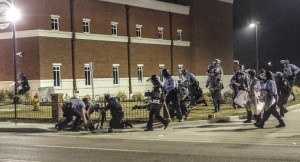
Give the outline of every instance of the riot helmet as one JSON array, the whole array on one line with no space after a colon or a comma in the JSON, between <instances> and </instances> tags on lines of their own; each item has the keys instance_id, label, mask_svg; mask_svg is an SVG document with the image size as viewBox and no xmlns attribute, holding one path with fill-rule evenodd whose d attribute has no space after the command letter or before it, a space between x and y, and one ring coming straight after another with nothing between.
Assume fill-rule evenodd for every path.
<instances>
[{"instance_id":1,"label":"riot helmet","mask_svg":"<svg viewBox=\"0 0 300 162\"><path fill-rule=\"evenodd\" d=\"M221 62L221 60L217 59L216 58L213 62L213 63L215 66L219 66Z\"/></svg>"},{"instance_id":2,"label":"riot helmet","mask_svg":"<svg viewBox=\"0 0 300 162\"><path fill-rule=\"evenodd\" d=\"M259 72L259 74L266 73L266 70L264 69L260 69Z\"/></svg>"},{"instance_id":3,"label":"riot helmet","mask_svg":"<svg viewBox=\"0 0 300 162\"><path fill-rule=\"evenodd\" d=\"M256 73L256 72L254 69L250 69L248 72L248 73L251 78L255 77Z\"/></svg>"},{"instance_id":4,"label":"riot helmet","mask_svg":"<svg viewBox=\"0 0 300 162\"><path fill-rule=\"evenodd\" d=\"M284 77L284 74L281 72L276 72L275 74L275 78L278 78L279 79Z\"/></svg>"},{"instance_id":5,"label":"riot helmet","mask_svg":"<svg viewBox=\"0 0 300 162\"><path fill-rule=\"evenodd\" d=\"M146 80L147 82L150 81L153 83L160 81L159 80L157 76L155 75L153 75Z\"/></svg>"},{"instance_id":6,"label":"riot helmet","mask_svg":"<svg viewBox=\"0 0 300 162\"><path fill-rule=\"evenodd\" d=\"M289 60L281 60L280 63L283 64L289 64Z\"/></svg>"},{"instance_id":7,"label":"riot helmet","mask_svg":"<svg viewBox=\"0 0 300 162\"><path fill-rule=\"evenodd\" d=\"M168 69L164 69L162 70L162 74L165 78L166 77L170 76L169 71Z\"/></svg>"},{"instance_id":8,"label":"riot helmet","mask_svg":"<svg viewBox=\"0 0 300 162\"><path fill-rule=\"evenodd\" d=\"M185 69L184 69L181 71L182 75L186 76L186 75L188 71Z\"/></svg>"},{"instance_id":9,"label":"riot helmet","mask_svg":"<svg viewBox=\"0 0 300 162\"><path fill-rule=\"evenodd\" d=\"M266 74L266 78L267 80L271 80L273 77L273 73L271 71L267 71Z\"/></svg>"},{"instance_id":10,"label":"riot helmet","mask_svg":"<svg viewBox=\"0 0 300 162\"><path fill-rule=\"evenodd\" d=\"M88 98L83 98L82 100L87 106L88 102Z\"/></svg>"},{"instance_id":11,"label":"riot helmet","mask_svg":"<svg viewBox=\"0 0 300 162\"><path fill-rule=\"evenodd\" d=\"M243 72L245 71L245 66L240 64L241 65L238 65L240 71Z\"/></svg>"},{"instance_id":12,"label":"riot helmet","mask_svg":"<svg viewBox=\"0 0 300 162\"><path fill-rule=\"evenodd\" d=\"M104 97L105 101L109 101L111 99L111 95L109 93L105 93L107 94L104 94Z\"/></svg>"}]
</instances>

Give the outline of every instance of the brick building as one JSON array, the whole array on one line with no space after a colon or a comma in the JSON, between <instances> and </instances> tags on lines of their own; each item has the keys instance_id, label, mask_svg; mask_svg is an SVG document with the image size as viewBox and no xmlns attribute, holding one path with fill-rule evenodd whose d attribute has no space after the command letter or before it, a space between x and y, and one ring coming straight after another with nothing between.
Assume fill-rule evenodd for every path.
<instances>
[{"instance_id":1,"label":"brick building","mask_svg":"<svg viewBox=\"0 0 300 162\"><path fill-rule=\"evenodd\" d=\"M73 90L79 90L79 96L92 95L92 90L96 96L107 92L114 93L122 91L129 93L144 92L146 78L153 74L160 75L160 69L167 68L174 74L178 76L178 69L184 68L192 71L201 80L205 80L205 71L214 58L220 58L226 74L230 76L233 62L232 41L232 3L216 0L192 0L190 6L186 6L162 2L154 0L31 0L14 0L14 4L22 12L22 19L16 23L17 37L17 52L22 52L22 57L17 57L17 72L23 72L28 76L31 86L31 93L37 92L38 88L49 87L54 87L55 92L72 95ZM13 55L11 29L11 24L8 28L0 30L0 70L1 88L7 88L13 79Z\"/></svg>"}]
</instances>

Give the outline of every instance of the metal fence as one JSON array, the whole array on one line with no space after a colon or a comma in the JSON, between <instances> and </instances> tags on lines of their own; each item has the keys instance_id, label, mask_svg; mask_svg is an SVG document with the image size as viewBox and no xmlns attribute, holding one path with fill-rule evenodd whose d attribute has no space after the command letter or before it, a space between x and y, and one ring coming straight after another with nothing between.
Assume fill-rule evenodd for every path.
<instances>
[{"instance_id":1,"label":"metal fence","mask_svg":"<svg viewBox=\"0 0 300 162\"><path fill-rule=\"evenodd\" d=\"M40 102L38 108L34 107L34 103L33 100L26 100L15 105L11 101L1 102L0 103L0 117L2 120L9 119L16 119L43 120L47 120L51 121L52 117L52 103L50 102ZM125 120L131 121L134 122L144 122L148 120L148 111L144 109L132 110L132 108L136 105L140 106L144 104L143 101L121 100L121 104L124 112L125 114ZM97 102L103 104L101 105L105 105L104 101L103 100L99 100L95 102ZM108 111L106 117L108 121L110 118L110 114ZM92 118L95 119L97 118L95 112L93 115L92 113Z\"/></svg>"}]
</instances>

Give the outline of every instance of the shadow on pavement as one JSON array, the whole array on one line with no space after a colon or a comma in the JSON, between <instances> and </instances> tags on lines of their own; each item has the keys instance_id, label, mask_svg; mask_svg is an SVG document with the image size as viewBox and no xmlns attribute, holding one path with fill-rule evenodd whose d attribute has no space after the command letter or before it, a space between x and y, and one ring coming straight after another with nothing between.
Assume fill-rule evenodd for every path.
<instances>
[{"instance_id":1,"label":"shadow on pavement","mask_svg":"<svg viewBox=\"0 0 300 162\"><path fill-rule=\"evenodd\" d=\"M50 132L50 131L46 129L36 128L0 128L0 132L5 132L20 133L41 133Z\"/></svg>"}]
</instances>

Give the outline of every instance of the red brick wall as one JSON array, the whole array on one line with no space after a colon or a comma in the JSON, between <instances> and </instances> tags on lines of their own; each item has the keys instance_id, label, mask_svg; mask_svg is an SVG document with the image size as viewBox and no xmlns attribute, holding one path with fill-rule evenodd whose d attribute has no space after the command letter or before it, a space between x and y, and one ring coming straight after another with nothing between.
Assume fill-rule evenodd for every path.
<instances>
[{"instance_id":1,"label":"red brick wall","mask_svg":"<svg viewBox=\"0 0 300 162\"><path fill-rule=\"evenodd\" d=\"M218 1L196 0L192 0L192 4L190 9L191 21L190 19L191 29L191 46L193 55L191 61L192 59L192 69L197 75L202 74L202 76L206 72L208 65L212 64L212 61L217 58L222 60L221 66L223 67L225 74L232 74L233 60L233 49L232 45L233 41L232 33L232 4Z\"/></svg>"}]
</instances>

